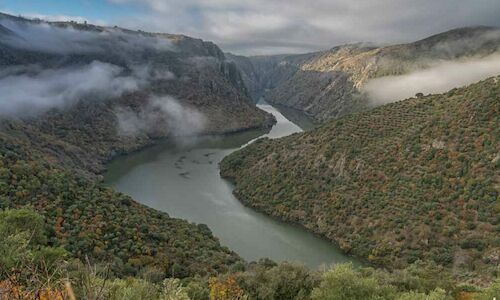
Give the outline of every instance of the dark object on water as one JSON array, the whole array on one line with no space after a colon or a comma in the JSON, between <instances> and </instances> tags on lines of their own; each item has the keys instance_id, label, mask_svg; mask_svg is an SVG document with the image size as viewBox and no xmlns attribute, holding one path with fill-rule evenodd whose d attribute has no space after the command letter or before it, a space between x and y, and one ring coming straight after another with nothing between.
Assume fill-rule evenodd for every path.
<instances>
[{"instance_id":1,"label":"dark object on water","mask_svg":"<svg viewBox=\"0 0 500 300\"><path fill-rule=\"evenodd\" d=\"M187 179L190 179L189 174L191 173L187 172L182 172L184 173L179 173L180 176Z\"/></svg>"}]
</instances>

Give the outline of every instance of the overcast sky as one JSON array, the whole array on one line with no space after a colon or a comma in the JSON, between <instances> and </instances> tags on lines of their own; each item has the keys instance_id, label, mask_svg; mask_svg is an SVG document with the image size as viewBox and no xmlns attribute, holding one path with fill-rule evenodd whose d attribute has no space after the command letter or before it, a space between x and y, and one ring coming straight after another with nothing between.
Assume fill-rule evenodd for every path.
<instances>
[{"instance_id":1,"label":"overcast sky","mask_svg":"<svg viewBox=\"0 0 500 300\"><path fill-rule=\"evenodd\" d=\"M339 44L358 42L393 43L411 41L454 28L468 26L481 25L500 26L500 0L245 0L73 0L69 1L55 0L0 0L0 10L16 14L45 16L59 20L69 18L80 20L86 19L100 24L117 25L137 29L160 32L179 33L214 41L225 51L246 55L288 53L299 53L330 48Z\"/></svg>"}]
</instances>

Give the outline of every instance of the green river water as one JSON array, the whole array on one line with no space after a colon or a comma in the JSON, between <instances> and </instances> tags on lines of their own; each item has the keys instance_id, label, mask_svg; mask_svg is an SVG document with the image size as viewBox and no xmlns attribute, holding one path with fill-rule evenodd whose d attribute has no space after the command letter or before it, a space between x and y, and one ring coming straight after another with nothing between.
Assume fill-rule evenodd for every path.
<instances>
[{"instance_id":1,"label":"green river water","mask_svg":"<svg viewBox=\"0 0 500 300\"><path fill-rule=\"evenodd\" d=\"M278 261L291 261L300 262L312 268L349 261L358 264L353 258L345 255L331 243L301 228L275 220L242 205L232 194L232 185L220 177L218 164L225 156L261 136L276 138L299 132L312 126L310 121L296 113L282 110L283 114L272 106L260 103L259 107L275 115L278 123L268 132L256 130L224 136L196 138L187 138L180 140L166 142L114 160L108 166L105 182L147 206L166 212L171 216L186 219L192 222L207 224L223 245L235 251L245 259L250 261L265 257ZM294 124L288 119L294 119Z\"/></svg>"}]
</instances>

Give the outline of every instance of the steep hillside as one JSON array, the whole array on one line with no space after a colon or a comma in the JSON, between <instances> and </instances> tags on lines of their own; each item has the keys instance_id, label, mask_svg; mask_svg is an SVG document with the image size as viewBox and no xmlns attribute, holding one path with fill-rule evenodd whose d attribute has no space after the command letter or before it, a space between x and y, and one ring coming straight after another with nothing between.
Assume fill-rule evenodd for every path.
<instances>
[{"instance_id":1,"label":"steep hillside","mask_svg":"<svg viewBox=\"0 0 500 300\"><path fill-rule=\"evenodd\" d=\"M262 56L247 57L230 54L225 54L228 60L235 63L241 72L243 81L254 101L258 101L268 90L272 89L281 83L287 81L297 71L297 67L317 54L313 53L311 54L303 54L290 56L286 55Z\"/></svg>"},{"instance_id":2,"label":"steep hillside","mask_svg":"<svg viewBox=\"0 0 500 300\"><path fill-rule=\"evenodd\" d=\"M253 94L265 94L266 100L272 103L279 104L299 109L321 122L331 118L340 116L365 109L369 104L362 90L369 79L385 76L406 74L413 71L427 68L439 62L462 60L467 58L487 56L500 50L500 31L496 28L483 27L459 28L412 43L380 47L362 44L339 46L326 51L302 55L297 55L266 57L251 57L246 60L254 65L252 71L259 76L243 76ZM264 60L266 60L265 68L259 68ZM245 67L241 69L245 74L249 68ZM241 60L234 60L238 65L242 65Z\"/></svg>"},{"instance_id":3,"label":"steep hillside","mask_svg":"<svg viewBox=\"0 0 500 300\"><path fill-rule=\"evenodd\" d=\"M72 257L80 258L83 262L88 258L91 262L109 264L113 275L119 277L136 276L149 273L161 278L173 276L182 277L211 274L227 271L232 264L242 261L237 254L222 246L206 225L196 225L183 220L172 218L167 214L141 205L129 197L88 179L77 176L72 172L62 169L47 161L41 153L32 149L39 147L30 143L28 135L11 137L4 132L0 132L0 209L23 207L27 205L33 207L44 216L48 230L48 246L65 248ZM0 264L1 273L6 272Z\"/></svg>"},{"instance_id":4,"label":"steep hillside","mask_svg":"<svg viewBox=\"0 0 500 300\"><path fill-rule=\"evenodd\" d=\"M154 34L68 22L56 23L25 19L0 14L0 88L3 93L0 112L0 209L32 206L44 216L49 232L49 246L62 246L74 257L110 264L115 276L124 277L150 273L160 277L183 277L226 272L231 265L241 261L237 254L222 246L205 225L191 224L139 204L129 197L103 186L98 176L107 161L117 155L143 147L160 138L174 138L179 135L197 135L211 133L224 133L272 125L274 118L256 107L249 97L238 70L213 43L178 35Z\"/></svg>"},{"instance_id":5,"label":"steep hillside","mask_svg":"<svg viewBox=\"0 0 500 300\"><path fill-rule=\"evenodd\" d=\"M157 138L190 134L224 133L272 125L272 116L258 109L249 97L238 70L234 64L227 61L219 48L213 43L178 35L135 32L119 28L108 28L86 24L34 21L0 14L0 24L4 30L0 31L0 63L2 70L0 77L2 83L28 82L38 88L37 80L50 87L33 94L4 95L20 98L10 100L11 105L6 106L0 116L3 127L10 127L31 135L31 142L49 156L52 161L95 173L102 171L104 162L117 154L134 150L152 142ZM101 76L110 86L99 86ZM98 79L86 78L78 74L88 74ZM46 77L52 78L48 82L42 81Z\"/></svg>"},{"instance_id":6,"label":"steep hillside","mask_svg":"<svg viewBox=\"0 0 500 300\"><path fill-rule=\"evenodd\" d=\"M235 195L246 205L285 221L299 224L337 243L344 251L363 258L375 264L392 268L400 268L417 260L434 261L453 270L457 277L479 280L498 276L500 246L498 237L500 209L499 203L500 173L500 78L496 77L443 94L410 99L379 107L364 113L353 114L328 123L316 130L275 140L263 139L226 157L221 164L221 174L236 184Z\"/></svg>"}]
</instances>

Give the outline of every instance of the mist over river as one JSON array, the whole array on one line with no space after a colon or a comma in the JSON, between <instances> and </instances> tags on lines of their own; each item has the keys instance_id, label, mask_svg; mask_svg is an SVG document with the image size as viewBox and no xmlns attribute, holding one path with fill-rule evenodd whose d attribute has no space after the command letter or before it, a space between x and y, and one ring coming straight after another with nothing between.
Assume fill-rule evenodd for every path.
<instances>
[{"instance_id":1,"label":"mist over river","mask_svg":"<svg viewBox=\"0 0 500 300\"><path fill-rule=\"evenodd\" d=\"M265 257L278 261L297 261L315 269L319 266L350 261L356 264L351 257L344 255L331 243L301 228L275 220L242 205L232 194L232 185L220 177L218 164L225 156L261 136L276 138L289 135L303 130L273 107L267 104L259 104L260 108L274 115L278 123L268 132L260 130L249 131L226 136L191 138L166 142L123 157L118 158L110 163L105 178L107 184L128 195L145 205L165 212L174 217L185 219L191 222L207 224L215 236L219 238L221 243L250 261ZM293 118L297 124L312 124L305 118L300 123L297 116L295 112Z\"/></svg>"}]
</instances>

